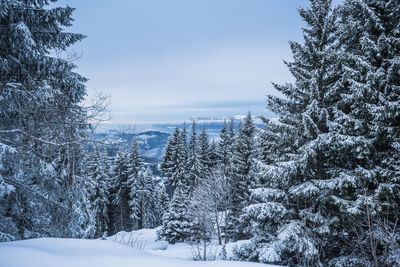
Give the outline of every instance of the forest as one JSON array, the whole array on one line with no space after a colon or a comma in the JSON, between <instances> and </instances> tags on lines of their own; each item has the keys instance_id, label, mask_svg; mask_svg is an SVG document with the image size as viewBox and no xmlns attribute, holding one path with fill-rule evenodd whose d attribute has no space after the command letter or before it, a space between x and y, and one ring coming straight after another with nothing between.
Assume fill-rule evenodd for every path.
<instances>
[{"instance_id":1,"label":"forest","mask_svg":"<svg viewBox=\"0 0 400 267\"><path fill-rule=\"evenodd\" d=\"M400 266L400 0L346 0L334 5L331 0L310 0L308 6L299 8L298 12L305 24L302 42L289 42L293 60L284 62L292 75L293 82L272 85L281 96L268 95L265 108L276 116L261 116L263 127L256 126L251 112L237 126L228 118L224 123L218 138L214 139L194 120L173 131L169 138L159 169L162 175L157 175L143 162L137 139L129 149L121 147L114 156L105 144L91 139L97 124L101 124L108 100L102 96L85 106L87 79L78 73L74 55L67 52L70 46L85 39L85 35L66 31L72 26L74 9L70 7L48 8L49 0L0 0L0 241L7 243L18 240L46 237L96 239L115 235L120 232L157 228L157 239L173 244L186 242L195 248L194 260L218 260L246 261L291 266ZM229 256L225 250L226 244L246 240L235 247ZM212 255L212 243L221 246L218 255Z\"/></svg>"}]
</instances>

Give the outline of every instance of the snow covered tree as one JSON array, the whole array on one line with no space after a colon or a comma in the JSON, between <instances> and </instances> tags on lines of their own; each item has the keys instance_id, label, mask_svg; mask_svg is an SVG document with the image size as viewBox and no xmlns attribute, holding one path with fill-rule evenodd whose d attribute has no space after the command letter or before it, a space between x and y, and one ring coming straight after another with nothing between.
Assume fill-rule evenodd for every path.
<instances>
[{"instance_id":1,"label":"snow covered tree","mask_svg":"<svg viewBox=\"0 0 400 267\"><path fill-rule=\"evenodd\" d=\"M218 151L218 145L216 141L215 140L211 140L211 141L209 144L209 166L211 170L214 170L218 165L219 160Z\"/></svg>"},{"instance_id":2,"label":"snow covered tree","mask_svg":"<svg viewBox=\"0 0 400 267\"><path fill-rule=\"evenodd\" d=\"M193 225L191 217L188 210L189 204L189 189L188 185L180 181L179 181L176 188L174 195L170 203L169 209L167 213L163 219L163 223L162 227L158 233L157 232L159 238L167 241L173 244L177 242L184 241L190 239L191 230Z\"/></svg>"},{"instance_id":3,"label":"snow covered tree","mask_svg":"<svg viewBox=\"0 0 400 267\"><path fill-rule=\"evenodd\" d=\"M340 8L340 21L335 25L336 12L331 12L330 1L314 0L309 9L301 9L300 13L308 26L304 31L304 45L292 43L294 62L287 65L296 79L296 83L276 87L287 99L269 97L269 108L280 115L278 123L268 122L262 135L264 171L258 182L260 187L252 191L252 204L246 208L246 216L253 221L254 242L239 252L251 259L293 265L377 266L398 264L396 256L399 242L383 233L393 230L398 216L398 168L392 163L398 161L398 134L393 129L397 127L399 105L392 105L399 98L393 89L398 87L398 79L393 79L393 70L398 72L396 56L399 47L386 40L398 33L399 4L394 1L346 1Z\"/></svg>"},{"instance_id":4,"label":"snow covered tree","mask_svg":"<svg viewBox=\"0 0 400 267\"><path fill-rule=\"evenodd\" d=\"M167 193L166 188L163 181L159 181L159 183L157 183L154 192L155 190L155 199L153 212L154 214L154 226L158 226L162 225L162 221L163 217L167 214L169 206L169 202L170 202L169 196Z\"/></svg>"},{"instance_id":5,"label":"snow covered tree","mask_svg":"<svg viewBox=\"0 0 400 267\"><path fill-rule=\"evenodd\" d=\"M351 186L336 185L335 189L341 193L332 205L340 211L340 220L343 233L350 236L341 240L342 253L332 261L338 264L345 262L353 262L361 265L388 266L400 265L399 250L400 243L399 234L393 239L384 234L389 229L395 229L400 216L400 167L399 136L400 120L400 45L400 1L366 0L362 1L346 0L340 8L340 21L338 31L342 54L341 60L344 66L344 91L335 116L334 129L353 143L357 143L357 157L347 167L343 175Z\"/></svg>"},{"instance_id":6,"label":"snow covered tree","mask_svg":"<svg viewBox=\"0 0 400 267\"><path fill-rule=\"evenodd\" d=\"M237 240L246 236L245 227L242 221L241 222L242 209L247 206L249 199L249 193L251 181L253 174L252 170L253 168L255 152L255 126L252 118L250 112L249 112L240 128L234 145L232 159L232 172L230 177L231 199L231 203L228 228L230 237L233 239Z\"/></svg>"},{"instance_id":7,"label":"snow covered tree","mask_svg":"<svg viewBox=\"0 0 400 267\"><path fill-rule=\"evenodd\" d=\"M353 178L347 175L345 169L350 168L364 152L364 148L356 138L349 138L336 133L332 127L343 92L342 68L338 52L335 32L336 12L332 11L331 0L311 0L309 9L300 8L300 14L307 26L304 30L304 44L290 42L294 60L292 63L286 63L295 78L295 83L275 86L286 98L268 97L268 108L279 115L279 122L266 120L266 127L260 135L260 143L263 147L259 151L260 161L256 167L262 170L251 193L251 204L245 208L244 219L251 222L252 242L238 250L238 254L248 259L269 263L276 263L288 265L314 266L327 264L329 257L341 251L339 240L342 233L338 232L338 214L332 207L333 202L337 197L337 186L351 191Z\"/></svg>"},{"instance_id":8,"label":"snow covered tree","mask_svg":"<svg viewBox=\"0 0 400 267\"><path fill-rule=\"evenodd\" d=\"M119 153L116 157L112 176L111 193L112 204L110 208L112 212L111 218L112 220L111 232L115 233L119 231L128 231L132 230L132 220L131 216L132 212L129 203L131 191L131 187L129 183L129 170L128 155L124 153Z\"/></svg>"},{"instance_id":9,"label":"snow covered tree","mask_svg":"<svg viewBox=\"0 0 400 267\"><path fill-rule=\"evenodd\" d=\"M180 134L179 128L175 128L174 132L173 132L168 141L165 149L164 156L163 160L161 164L161 172L166 176L170 178L171 177L173 172L172 169L175 163L174 160L175 155L175 150L177 146Z\"/></svg>"},{"instance_id":10,"label":"snow covered tree","mask_svg":"<svg viewBox=\"0 0 400 267\"><path fill-rule=\"evenodd\" d=\"M216 152L218 156L218 162L222 169L226 177L230 176L231 172L232 157L234 140L234 131L233 122L232 118L229 124L225 120L222 128L220 132L220 140L217 147Z\"/></svg>"},{"instance_id":11,"label":"snow covered tree","mask_svg":"<svg viewBox=\"0 0 400 267\"><path fill-rule=\"evenodd\" d=\"M109 196L110 178L108 170L106 169L107 163L106 165L107 158L101 153L99 148L96 145L96 147L88 149L84 160L85 172L85 186L88 198L90 209L88 213L90 217L90 230L89 228L87 237L100 237L108 231L109 221Z\"/></svg>"},{"instance_id":12,"label":"snow covered tree","mask_svg":"<svg viewBox=\"0 0 400 267\"><path fill-rule=\"evenodd\" d=\"M154 178L149 168L142 168L142 170L140 171L132 189L132 200L131 198L132 213L136 215L132 216L135 220L135 225L138 229L147 228L151 228L155 226L155 205L156 197L154 189L155 187Z\"/></svg>"},{"instance_id":13,"label":"snow covered tree","mask_svg":"<svg viewBox=\"0 0 400 267\"><path fill-rule=\"evenodd\" d=\"M143 166L143 161L141 156L140 151L138 140L134 139L132 143L132 148L129 154L128 155L128 168L129 176L130 176L128 180L129 182L134 180L136 176L138 176L139 171L141 171L144 165Z\"/></svg>"},{"instance_id":14,"label":"snow covered tree","mask_svg":"<svg viewBox=\"0 0 400 267\"><path fill-rule=\"evenodd\" d=\"M209 139L207 132L205 128L204 127L199 137L199 145L198 150L199 158L202 168L201 173L202 171L201 177L206 178L210 175L211 169L214 164L211 162L212 154Z\"/></svg>"},{"instance_id":15,"label":"snow covered tree","mask_svg":"<svg viewBox=\"0 0 400 267\"><path fill-rule=\"evenodd\" d=\"M132 226L134 230L144 228L144 217L142 203L144 195L146 195L144 192L144 186L145 186L141 172L142 172L144 167L140 154L139 147L139 143L134 139L132 146L131 152L129 153L127 166L128 178L127 182L129 189L129 196L128 201L130 209L130 216L132 219Z\"/></svg>"},{"instance_id":16,"label":"snow covered tree","mask_svg":"<svg viewBox=\"0 0 400 267\"><path fill-rule=\"evenodd\" d=\"M199 153L199 146L198 142L199 142L197 135L196 123L194 120L192 123L191 133L189 142L188 147L188 160L186 165L187 173L187 180L190 185L192 189L196 187L202 178L203 172L203 167Z\"/></svg>"},{"instance_id":17,"label":"snow covered tree","mask_svg":"<svg viewBox=\"0 0 400 267\"><path fill-rule=\"evenodd\" d=\"M108 219L109 195L109 177L104 169L104 165L99 164L94 171L92 177L94 184L94 190L93 194L91 198L92 204L92 210L95 215L94 222L95 220L95 230L94 237L100 237L108 232L109 217Z\"/></svg>"},{"instance_id":18,"label":"snow covered tree","mask_svg":"<svg viewBox=\"0 0 400 267\"><path fill-rule=\"evenodd\" d=\"M160 180L156 178L149 167L147 167L142 174L144 178L143 178L145 186L143 191L147 192L147 197L143 198L143 202L145 205L146 210L145 219L146 228L152 228L162 225L162 218L165 212L168 207L169 199L163 184L160 184Z\"/></svg>"},{"instance_id":19,"label":"snow covered tree","mask_svg":"<svg viewBox=\"0 0 400 267\"><path fill-rule=\"evenodd\" d=\"M186 175L187 156L186 131L186 127L182 131L176 128L169 141L165 153L164 160L161 166L161 169L166 176L169 178L173 191L179 182L187 183L185 182Z\"/></svg>"},{"instance_id":20,"label":"snow covered tree","mask_svg":"<svg viewBox=\"0 0 400 267\"><path fill-rule=\"evenodd\" d=\"M48 8L49 1L38 1L34 0L20 1L1 1L0 8L0 155L0 235L8 236L9 239L42 236L83 236L89 219L87 215L87 194L83 188L85 182L81 170L82 157L80 144L88 127L86 110L81 106L86 94L85 83L86 79L74 71L76 67L70 60L55 56L56 52L65 52L70 46L83 39L84 35L66 32L65 28L72 26L73 8L67 7Z\"/></svg>"},{"instance_id":21,"label":"snow covered tree","mask_svg":"<svg viewBox=\"0 0 400 267\"><path fill-rule=\"evenodd\" d=\"M224 241L227 242L227 234L225 231L226 220L230 202L229 201L228 179L221 170L215 170L207 179L203 179L194 191L191 197L189 210L193 223L192 232L191 234L193 239L197 241L204 241L203 245L207 245L206 243L212 239L218 239L220 246Z\"/></svg>"}]
</instances>

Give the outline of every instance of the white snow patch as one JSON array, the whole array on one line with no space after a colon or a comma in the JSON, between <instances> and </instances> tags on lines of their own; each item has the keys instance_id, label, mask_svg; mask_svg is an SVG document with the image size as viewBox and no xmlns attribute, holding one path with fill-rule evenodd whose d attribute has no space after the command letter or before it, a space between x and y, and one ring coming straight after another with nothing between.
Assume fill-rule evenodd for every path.
<instances>
[{"instance_id":1,"label":"white snow patch","mask_svg":"<svg viewBox=\"0 0 400 267\"><path fill-rule=\"evenodd\" d=\"M130 233L122 232L105 240L66 239L58 238L43 238L19 241L0 243L0 267L72 267L140 267L144 266L159 267L194 267L198 266L239 267L247 267L256 266L265 267L269 265L246 262L220 261L212 261L204 262L188 260L191 254L191 246L186 244L181 243L174 245L167 245L167 250L158 250L156 245L161 241L156 241L156 229L144 229L131 233L136 237L141 238L145 244L143 250L114 242L113 239L118 240L118 238L127 237Z\"/></svg>"}]
</instances>

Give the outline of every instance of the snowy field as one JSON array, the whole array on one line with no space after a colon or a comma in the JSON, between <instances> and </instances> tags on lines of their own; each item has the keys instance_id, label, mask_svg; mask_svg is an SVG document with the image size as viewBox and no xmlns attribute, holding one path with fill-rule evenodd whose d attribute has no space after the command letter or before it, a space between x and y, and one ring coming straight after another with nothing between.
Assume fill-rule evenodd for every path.
<instances>
[{"instance_id":1,"label":"snowy field","mask_svg":"<svg viewBox=\"0 0 400 267\"><path fill-rule=\"evenodd\" d=\"M131 233L121 233L106 240L63 239L57 238L43 238L11 242L0 243L0 266L3 267L143 267L188 267L197 266L244 267L261 266L265 267L269 265L245 262L221 261L213 261L203 262L190 260L192 253L192 246L184 244L169 245L163 242L155 241L155 230L142 230ZM231 250L232 245L226 249ZM118 243L125 242L125 245Z\"/></svg>"}]
</instances>

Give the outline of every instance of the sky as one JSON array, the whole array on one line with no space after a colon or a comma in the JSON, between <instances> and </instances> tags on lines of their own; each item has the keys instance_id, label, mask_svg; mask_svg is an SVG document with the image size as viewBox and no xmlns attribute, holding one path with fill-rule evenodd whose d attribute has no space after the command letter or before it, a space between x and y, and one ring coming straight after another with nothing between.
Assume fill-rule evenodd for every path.
<instances>
[{"instance_id":1,"label":"sky","mask_svg":"<svg viewBox=\"0 0 400 267\"><path fill-rule=\"evenodd\" d=\"M265 100L267 94L278 95L270 82L282 83L293 80L283 61L292 59L288 43L289 40L301 41L301 29L304 25L297 12L298 7L308 5L306 0L131 0L98 0L94 1L70 0L61 0L56 5L63 6L67 5L76 8L74 26L67 31L83 33L88 37L71 49L81 56L77 62L78 72L89 79L87 86L89 99L99 92L110 96L111 123L157 122L187 120L192 117L221 117L246 113L250 111L255 115L266 114Z\"/></svg>"}]
</instances>

